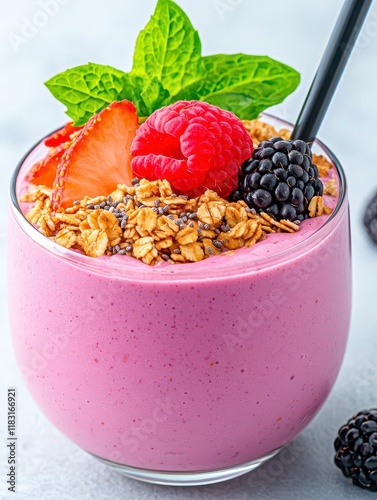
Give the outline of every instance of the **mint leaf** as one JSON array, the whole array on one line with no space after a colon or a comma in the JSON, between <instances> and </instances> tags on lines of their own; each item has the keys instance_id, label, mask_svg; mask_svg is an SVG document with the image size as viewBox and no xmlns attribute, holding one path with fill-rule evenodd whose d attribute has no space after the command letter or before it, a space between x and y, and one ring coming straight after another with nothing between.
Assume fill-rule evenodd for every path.
<instances>
[{"instance_id":1,"label":"mint leaf","mask_svg":"<svg viewBox=\"0 0 377 500\"><path fill-rule=\"evenodd\" d=\"M233 112L241 119L254 119L264 110L283 101L289 94L295 90L300 81L300 74L290 67L266 56L253 56L241 54L231 55L219 55L203 57L206 74L204 78L183 89L172 98L172 102L182 99L199 99Z\"/></svg>"},{"instance_id":2,"label":"mint leaf","mask_svg":"<svg viewBox=\"0 0 377 500\"><path fill-rule=\"evenodd\" d=\"M163 87L161 82L159 81L157 77L154 77L149 83L148 85L141 94L141 96L147 108L149 114L158 109L169 103L169 99L170 95L168 91Z\"/></svg>"},{"instance_id":3,"label":"mint leaf","mask_svg":"<svg viewBox=\"0 0 377 500\"><path fill-rule=\"evenodd\" d=\"M137 110L138 117L148 117L150 113L148 107L144 101L142 94L142 89L148 87L148 80L144 77L128 73L125 76L126 96L125 98L133 102Z\"/></svg>"},{"instance_id":4,"label":"mint leaf","mask_svg":"<svg viewBox=\"0 0 377 500\"><path fill-rule=\"evenodd\" d=\"M182 88L190 85L204 75L204 67L201 55L201 43L198 33L194 29L188 17L178 5L171 0L158 0L156 9L145 29L141 31L137 39L133 62L132 74L147 76L150 82L155 76L160 81L162 86L172 95L177 94Z\"/></svg>"},{"instance_id":5,"label":"mint leaf","mask_svg":"<svg viewBox=\"0 0 377 500\"><path fill-rule=\"evenodd\" d=\"M126 87L126 99L132 101L137 109L138 115L141 118L146 118L157 109L170 103L169 99L170 95L168 91L164 88L156 76L151 80L146 77L130 73L126 73L124 79Z\"/></svg>"},{"instance_id":6,"label":"mint leaf","mask_svg":"<svg viewBox=\"0 0 377 500\"><path fill-rule=\"evenodd\" d=\"M94 114L100 111L113 101L126 99L134 91L130 87L127 74L111 67L92 63L87 64L70 69L55 76L45 83L47 87L55 97L67 106L67 114L74 122L76 126L84 125Z\"/></svg>"}]
</instances>

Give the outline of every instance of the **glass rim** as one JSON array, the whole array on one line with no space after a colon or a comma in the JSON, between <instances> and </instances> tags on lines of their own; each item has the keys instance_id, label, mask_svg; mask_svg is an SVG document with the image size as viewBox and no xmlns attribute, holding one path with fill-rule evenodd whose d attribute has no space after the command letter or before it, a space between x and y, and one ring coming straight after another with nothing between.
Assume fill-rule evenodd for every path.
<instances>
[{"instance_id":1,"label":"glass rim","mask_svg":"<svg viewBox=\"0 0 377 500\"><path fill-rule=\"evenodd\" d=\"M121 256L116 263L112 262L113 256L103 256L99 258L92 258L80 252L65 248L41 233L25 217L17 198L17 187L18 175L31 153L38 148L49 135L61 129L59 127L41 139L26 152L18 163L11 177L9 195L12 212L20 228L36 243L52 254L74 265L85 269L96 274L105 275L138 281L207 281L211 279L225 279L269 269L274 266L290 260L314 243L312 247L319 243L336 228L339 214L347 199L348 187L344 171L338 159L327 146L317 139L312 143L319 146L335 167L340 181L338 201L332 213L323 225L299 242L269 256L260 256L252 259L249 264L238 263L234 266L226 264L210 270L210 266L206 266L204 277L202 265L195 273L195 266L211 259L227 259L227 253L211 257L196 263L179 263L150 266L129 256ZM287 128L292 129L293 125L285 120L263 112L260 117L277 122Z\"/></svg>"}]
</instances>

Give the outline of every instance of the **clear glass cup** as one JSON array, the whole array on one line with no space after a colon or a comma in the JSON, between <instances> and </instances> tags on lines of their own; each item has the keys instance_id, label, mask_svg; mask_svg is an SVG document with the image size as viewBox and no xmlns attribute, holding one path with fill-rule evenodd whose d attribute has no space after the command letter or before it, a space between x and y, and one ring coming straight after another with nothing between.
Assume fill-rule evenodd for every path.
<instances>
[{"instance_id":1,"label":"clear glass cup","mask_svg":"<svg viewBox=\"0 0 377 500\"><path fill-rule=\"evenodd\" d=\"M340 193L337 207L322 227L308 234L300 230L285 247L279 234L269 256L260 254L257 246L237 251L232 255L216 256L199 263L150 267L134 259L123 256L92 258L62 247L40 233L25 219L17 200L24 174L46 150L41 142L22 159L13 177L10 195L8 282L9 309L14 348L28 388L41 409L54 425L79 446L109 466L134 479L167 485L195 485L219 482L251 471L273 456L305 428L322 406L333 386L341 365L347 341L351 304L351 265L349 220L346 181L338 160L321 142L315 141L314 152L326 155L336 168ZM265 114L265 118L280 129L289 125Z\"/></svg>"}]
</instances>

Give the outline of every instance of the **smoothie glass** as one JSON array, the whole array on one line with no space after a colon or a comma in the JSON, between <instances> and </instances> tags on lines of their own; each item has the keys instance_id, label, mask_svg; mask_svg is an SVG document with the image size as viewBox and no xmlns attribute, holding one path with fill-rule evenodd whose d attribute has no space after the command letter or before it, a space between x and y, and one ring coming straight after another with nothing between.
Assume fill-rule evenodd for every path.
<instances>
[{"instance_id":1,"label":"smoothie glass","mask_svg":"<svg viewBox=\"0 0 377 500\"><path fill-rule=\"evenodd\" d=\"M17 168L12 182L9 231L8 292L11 327L16 355L28 387L41 409L54 425L79 446L106 464L132 478L154 483L174 485L194 485L218 482L251 471L273 456L304 429L322 406L334 384L344 355L350 320L351 282L349 218L346 183L339 161L317 140L313 152L326 155L335 166L339 190L339 198L331 217L307 220L297 234L275 234L251 248L189 264L164 265L151 267L126 256L91 258L58 245L38 232L25 218L17 201L25 173L46 149L41 144L28 153ZM265 115L264 119L281 129L286 123Z\"/></svg>"}]
</instances>

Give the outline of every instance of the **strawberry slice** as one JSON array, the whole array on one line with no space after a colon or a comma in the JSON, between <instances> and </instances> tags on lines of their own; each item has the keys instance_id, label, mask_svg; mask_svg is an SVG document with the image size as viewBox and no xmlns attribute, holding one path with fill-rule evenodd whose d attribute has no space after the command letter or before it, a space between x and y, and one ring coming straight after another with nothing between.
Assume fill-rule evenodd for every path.
<instances>
[{"instance_id":1,"label":"strawberry slice","mask_svg":"<svg viewBox=\"0 0 377 500\"><path fill-rule=\"evenodd\" d=\"M73 126L73 122L68 122L64 127L46 138L44 142L46 146L51 147L56 147L63 143L70 141L70 135L82 129L82 127L77 127Z\"/></svg>"},{"instance_id":2,"label":"strawberry slice","mask_svg":"<svg viewBox=\"0 0 377 500\"><path fill-rule=\"evenodd\" d=\"M32 168L28 173L26 177L27 181L33 184L40 185L44 185L48 187L52 188L56 175L58 165L63 155L71 145L71 142L65 142L56 147L50 149L45 157L39 161L34 164Z\"/></svg>"},{"instance_id":3,"label":"strawberry slice","mask_svg":"<svg viewBox=\"0 0 377 500\"><path fill-rule=\"evenodd\" d=\"M114 190L119 182L130 185L133 177L131 166L131 157L130 148L138 127L138 119L135 106L130 102L125 100L120 102L114 102L92 118L88 122L79 133L63 156L58 168L53 186L52 200L55 211L61 207L65 208L71 205L76 200L80 200L87 196L94 197L101 194L107 194Z\"/></svg>"}]
</instances>

